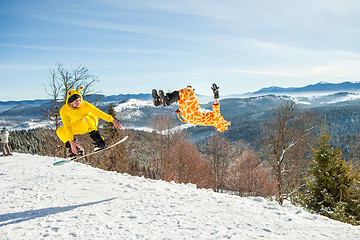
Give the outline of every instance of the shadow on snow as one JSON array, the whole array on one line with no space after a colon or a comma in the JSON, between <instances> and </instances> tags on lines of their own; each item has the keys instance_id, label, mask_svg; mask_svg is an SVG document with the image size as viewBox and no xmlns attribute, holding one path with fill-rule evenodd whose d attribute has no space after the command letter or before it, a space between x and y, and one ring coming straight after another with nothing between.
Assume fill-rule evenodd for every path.
<instances>
[{"instance_id":1,"label":"shadow on snow","mask_svg":"<svg viewBox=\"0 0 360 240\"><path fill-rule=\"evenodd\" d=\"M46 216L63 212L71 211L72 210L81 207L85 207L97 204L114 200L115 198L111 198L109 199L93 202L92 202L81 204L71 206L61 207L54 207L41 209L25 211L23 212L11 213L0 215L0 227L12 224L14 224Z\"/></svg>"}]
</instances>

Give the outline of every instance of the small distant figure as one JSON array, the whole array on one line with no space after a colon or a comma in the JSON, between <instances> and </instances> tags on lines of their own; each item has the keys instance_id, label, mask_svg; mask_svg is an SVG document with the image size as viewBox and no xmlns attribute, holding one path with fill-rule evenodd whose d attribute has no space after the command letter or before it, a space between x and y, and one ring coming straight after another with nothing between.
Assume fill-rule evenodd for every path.
<instances>
[{"instance_id":1,"label":"small distant figure","mask_svg":"<svg viewBox=\"0 0 360 240\"><path fill-rule=\"evenodd\" d=\"M6 129L5 127L3 128L2 129L0 133L1 146L3 153L2 157L3 156L10 156L12 155L10 151L10 149L8 145L8 141L9 133Z\"/></svg>"}]
</instances>

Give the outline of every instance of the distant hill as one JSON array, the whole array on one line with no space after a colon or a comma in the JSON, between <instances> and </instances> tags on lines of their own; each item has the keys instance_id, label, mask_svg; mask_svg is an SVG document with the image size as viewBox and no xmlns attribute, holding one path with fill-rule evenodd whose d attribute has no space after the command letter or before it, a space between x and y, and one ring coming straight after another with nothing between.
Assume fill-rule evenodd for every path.
<instances>
[{"instance_id":1,"label":"distant hill","mask_svg":"<svg viewBox=\"0 0 360 240\"><path fill-rule=\"evenodd\" d=\"M152 97L151 94L147 94L142 93L138 94L123 94L106 96L101 94L96 94L90 95L85 97L85 100L92 102L97 101L101 103L106 102L117 102L129 99L145 100L149 100L153 98Z\"/></svg>"},{"instance_id":2,"label":"distant hill","mask_svg":"<svg viewBox=\"0 0 360 240\"><path fill-rule=\"evenodd\" d=\"M41 106L46 109L51 103L51 99L42 99L40 100L32 100L10 101L0 101L0 115L16 115L19 110L23 107L28 109L31 108L35 109ZM110 102L114 102L114 103L129 99L148 100L152 99L151 94L145 94L142 93L138 94L123 94L106 96L101 94L95 94L89 95L84 98L87 101L92 102L105 103Z\"/></svg>"},{"instance_id":3,"label":"distant hill","mask_svg":"<svg viewBox=\"0 0 360 240\"><path fill-rule=\"evenodd\" d=\"M353 82L333 83L319 82L319 83L296 88L296 87L283 88L274 86L266 88L263 88L258 91L252 93L248 93L248 95L255 96L272 94L281 95L279 94L288 95L292 95L297 94L295 95L310 94L326 94L340 92L360 92L360 82Z\"/></svg>"}]
</instances>

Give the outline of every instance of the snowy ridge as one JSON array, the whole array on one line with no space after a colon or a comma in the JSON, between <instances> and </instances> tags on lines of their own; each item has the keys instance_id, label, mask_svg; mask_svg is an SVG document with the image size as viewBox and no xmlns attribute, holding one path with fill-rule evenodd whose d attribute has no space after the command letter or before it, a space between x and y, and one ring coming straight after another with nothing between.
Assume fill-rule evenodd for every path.
<instances>
[{"instance_id":1,"label":"snowy ridge","mask_svg":"<svg viewBox=\"0 0 360 240\"><path fill-rule=\"evenodd\" d=\"M323 104L332 104L342 102L350 101L360 99L360 94L358 93L348 93L348 95L343 97L341 97L332 101L326 102L321 103Z\"/></svg>"},{"instance_id":2,"label":"snowy ridge","mask_svg":"<svg viewBox=\"0 0 360 240\"><path fill-rule=\"evenodd\" d=\"M121 120L134 120L143 118L145 115L142 110L143 108L150 107L154 107L152 101L148 100L128 99L118 104L114 107L115 113L116 111L119 115L120 113Z\"/></svg>"},{"instance_id":3,"label":"snowy ridge","mask_svg":"<svg viewBox=\"0 0 360 240\"><path fill-rule=\"evenodd\" d=\"M52 166L53 162L59 159L21 154L15 154L13 157L0 157L0 176L1 180L0 191L1 206L0 219L0 239L360 239L360 228L308 213L287 203L281 207L275 202L269 202L262 198L245 198L215 193L211 190L197 189L191 184L185 185L152 180L96 169L84 164L72 163L57 167Z\"/></svg>"},{"instance_id":4,"label":"snowy ridge","mask_svg":"<svg viewBox=\"0 0 360 240\"><path fill-rule=\"evenodd\" d=\"M321 94L333 94L339 92L356 92L356 93L360 92L360 82L352 82L332 83L322 82L317 83L308 85L303 87L292 87L286 88L278 87L274 86L274 87L263 88L258 91L252 93L248 93L247 95L251 94L252 96L256 96L269 94L282 95L287 95L291 96L301 94L304 96L304 94L313 94L317 95Z\"/></svg>"},{"instance_id":5,"label":"snowy ridge","mask_svg":"<svg viewBox=\"0 0 360 240\"><path fill-rule=\"evenodd\" d=\"M27 130L39 128L45 128L50 126L54 123L52 123L49 121L39 120L35 119L31 119L27 121L24 121L20 124L10 120L6 120L2 119L0 121L0 126L8 128L6 129L11 131L22 130Z\"/></svg>"},{"instance_id":6,"label":"snowy ridge","mask_svg":"<svg viewBox=\"0 0 360 240\"><path fill-rule=\"evenodd\" d=\"M157 133L165 135L169 133L173 133L178 131L192 127L196 126L195 125L187 123L185 124L183 124L176 127L170 128L172 129L166 130L160 131L160 132L153 128L149 127L145 127L129 126L124 127L127 129L131 129L141 131L150 132L156 131Z\"/></svg>"},{"instance_id":7,"label":"snowy ridge","mask_svg":"<svg viewBox=\"0 0 360 240\"><path fill-rule=\"evenodd\" d=\"M154 106L152 102L153 101L147 100L130 99L126 101L117 105L114 109L116 112L120 112L126 109L139 109L145 107L154 107Z\"/></svg>"}]
</instances>

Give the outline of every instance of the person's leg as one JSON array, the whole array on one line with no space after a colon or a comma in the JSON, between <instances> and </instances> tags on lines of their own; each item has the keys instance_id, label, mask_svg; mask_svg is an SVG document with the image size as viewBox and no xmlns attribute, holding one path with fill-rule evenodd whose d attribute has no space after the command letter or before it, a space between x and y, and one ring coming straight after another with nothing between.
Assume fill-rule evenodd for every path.
<instances>
[{"instance_id":1,"label":"person's leg","mask_svg":"<svg viewBox=\"0 0 360 240\"><path fill-rule=\"evenodd\" d=\"M85 134L89 132L99 130L97 129L98 121L99 121L98 118L91 115L87 115L89 116L85 116L84 119L76 124L72 124L71 126L73 133L73 135L80 135ZM58 137L65 143L70 140L68 137L64 126L61 126L56 132Z\"/></svg>"},{"instance_id":2,"label":"person's leg","mask_svg":"<svg viewBox=\"0 0 360 240\"><path fill-rule=\"evenodd\" d=\"M3 156L6 156L6 152L4 147L4 143L1 143L1 149L3 153Z\"/></svg>"},{"instance_id":3,"label":"person's leg","mask_svg":"<svg viewBox=\"0 0 360 240\"><path fill-rule=\"evenodd\" d=\"M85 134L92 131L97 131L98 118L90 115L87 115L83 120L76 124L72 124L71 126L73 133L73 135L80 135ZM64 126L62 126L56 131L57 135L65 144L66 148L70 149L69 150L69 157L73 157L77 155L71 151L70 139L68 137ZM81 155L85 153L85 152L83 147L79 145L77 146L78 154Z\"/></svg>"},{"instance_id":4,"label":"person's leg","mask_svg":"<svg viewBox=\"0 0 360 240\"><path fill-rule=\"evenodd\" d=\"M179 94L179 92L178 91L174 91L170 93L167 93L166 96L162 90L159 90L159 95L161 99L162 103L165 107L169 106L174 103L180 99Z\"/></svg>"},{"instance_id":5,"label":"person's leg","mask_svg":"<svg viewBox=\"0 0 360 240\"><path fill-rule=\"evenodd\" d=\"M69 141L69 140L66 133L65 128L66 127L62 126L58 128L56 132L57 136L61 139L61 141L65 143Z\"/></svg>"},{"instance_id":6,"label":"person's leg","mask_svg":"<svg viewBox=\"0 0 360 240\"><path fill-rule=\"evenodd\" d=\"M98 130L97 125L98 127L99 120L98 118L90 114L86 116L82 122L79 126L78 131L80 132L77 134L84 134L88 132L95 131L97 131Z\"/></svg>"},{"instance_id":7,"label":"person's leg","mask_svg":"<svg viewBox=\"0 0 360 240\"><path fill-rule=\"evenodd\" d=\"M98 130L94 130L89 133L92 140L93 140L93 144L95 145L94 151L102 149L107 147L106 143Z\"/></svg>"},{"instance_id":8,"label":"person's leg","mask_svg":"<svg viewBox=\"0 0 360 240\"><path fill-rule=\"evenodd\" d=\"M106 143L100 133L97 127L99 119L98 118L91 115L89 115L85 117L85 122L84 120L85 126L82 126L83 130L87 129L87 133L88 131L92 140L95 148L94 149L95 151L101 149L105 148L107 147Z\"/></svg>"},{"instance_id":9,"label":"person's leg","mask_svg":"<svg viewBox=\"0 0 360 240\"><path fill-rule=\"evenodd\" d=\"M8 143L4 143L4 147L6 152L7 152L7 155L12 155L9 148Z\"/></svg>"},{"instance_id":10,"label":"person's leg","mask_svg":"<svg viewBox=\"0 0 360 240\"><path fill-rule=\"evenodd\" d=\"M162 105L162 103L161 99L156 90L157 89L153 89L152 91L153 103L155 107L157 107L161 105Z\"/></svg>"},{"instance_id":11,"label":"person's leg","mask_svg":"<svg viewBox=\"0 0 360 240\"><path fill-rule=\"evenodd\" d=\"M78 153L76 154L72 152L70 142L66 133L65 128L66 127L62 126L56 131L57 135L61 140L61 141L65 143L65 146L68 150L68 154L67 152L68 157L74 157L78 155L83 155L85 152L82 146L80 145L77 146ZM74 140L76 141L75 138Z\"/></svg>"}]
</instances>

